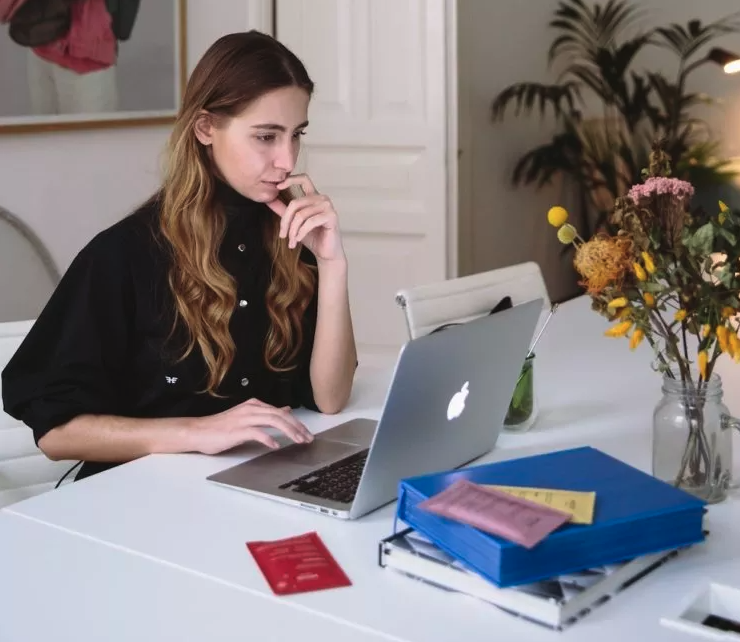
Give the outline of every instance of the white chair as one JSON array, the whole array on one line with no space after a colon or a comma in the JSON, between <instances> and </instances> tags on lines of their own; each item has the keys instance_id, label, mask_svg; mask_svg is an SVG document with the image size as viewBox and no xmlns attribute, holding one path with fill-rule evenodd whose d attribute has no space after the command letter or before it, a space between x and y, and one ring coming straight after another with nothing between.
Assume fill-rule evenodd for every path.
<instances>
[{"instance_id":1,"label":"white chair","mask_svg":"<svg viewBox=\"0 0 740 642\"><path fill-rule=\"evenodd\" d=\"M49 460L35 444L31 429L0 410L0 508L52 489L74 462ZM6 365L33 324L33 320L13 322L0 323L0 371Z\"/></svg>"},{"instance_id":2,"label":"white chair","mask_svg":"<svg viewBox=\"0 0 740 642\"><path fill-rule=\"evenodd\" d=\"M539 298L543 298L543 313L549 311L551 304L544 279L538 264L534 262L527 262L485 272L402 290L397 293L396 300L404 311L410 339L428 334L440 326L448 323L465 322L488 314L504 297L509 296L515 305Z\"/></svg>"},{"instance_id":3,"label":"white chair","mask_svg":"<svg viewBox=\"0 0 740 642\"><path fill-rule=\"evenodd\" d=\"M34 318L38 315L59 281L60 273L51 255L35 232L22 220L17 216L0 206L0 322L11 322Z\"/></svg>"}]
</instances>

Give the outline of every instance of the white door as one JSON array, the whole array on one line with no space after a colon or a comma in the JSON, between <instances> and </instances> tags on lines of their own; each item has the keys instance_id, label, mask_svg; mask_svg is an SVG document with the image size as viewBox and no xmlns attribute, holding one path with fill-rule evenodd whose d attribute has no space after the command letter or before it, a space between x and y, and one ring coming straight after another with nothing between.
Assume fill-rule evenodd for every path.
<instances>
[{"instance_id":1,"label":"white door","mask_svg":"<svg viewBox=\"0 0 740 642\"><path fill-rule=\"evenodd\" d=\"M407 337L402 310L395 304L395 294L400 288L447 278L448 253L447 122L447 60L445 0L276 0L275 36L302 59L317 88L311 106L300 170L309 174L319 190L332 198L339 214L350 267L350 296L358 347L364 363L394 353Z\"/></svg>"}]
</instances>

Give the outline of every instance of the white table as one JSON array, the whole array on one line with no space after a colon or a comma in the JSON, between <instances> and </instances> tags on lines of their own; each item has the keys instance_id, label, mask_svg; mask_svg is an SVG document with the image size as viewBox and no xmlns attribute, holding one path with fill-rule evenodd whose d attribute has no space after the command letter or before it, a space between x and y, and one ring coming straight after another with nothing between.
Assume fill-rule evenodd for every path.
<instances>
[{"instance_id":1,"label":"white table","mask_svg":"<svg viewBox=\"0 0 740 642\"><path fill-rule=\"evenodd\" d=\"M692 639L660 626L658 619L707 578L740 585L740 539L733 531L732 522L740 523L740 505L735 498L711 509L707 521L712 534L706 543L683 554L561 634L516 619L472 598L450 594L410 580L377 566L377 541L393 532L393 504L354 522L343 522L206 483L205 476L249 457L256 451L247 449L217 457L190 455L148 457L7 508L0 515L0 606L0 640L60 639L58 623L79 627L70 640L156 640L400 640L412 642L450 641L453 635L467 641L500 640L660 640ZM629 352L626 341L603 338L605 323L582 298L561 307L537 349L536 376L541 405L540 420L527 435L502 434L497 447L485 461L589 444L643 469L651 469L651 412L660 395L660 379L649 369L650 349ZM287 597L274 597L245 547L245 541L286 537L316 529L353 582L353 587ZM325 417L304 413L305 420L316 432L352 416L378 416L388 373L361 370L352 404L341 417ZM734 390L740 389L740 371L723 364L723 375L733 377ZM92 613L96 614L87 628L81 623Z\"/></svg>"},{"instance_id":2,"label":"white table","mask_svg":"<svg viewBox=\"0 0 740 642\"><path fill-rule=\"evenodd\" d=\"M275 626L284 617L284 606L277 601L259 600L259 618L250 617L249 592L225 583L216 582L140 555L134 555L103 543L15 515L0 513L0 557L2 568L0 579L0 642L85 642L89 640L155 642L274 640L279 642L293 640L291 630L308 631L301 639L312 641L339 639L375 642L383 639L372 633L316 616L306 610L296 609L290 613L290 628Z\"/></svg>"}]
</instances>

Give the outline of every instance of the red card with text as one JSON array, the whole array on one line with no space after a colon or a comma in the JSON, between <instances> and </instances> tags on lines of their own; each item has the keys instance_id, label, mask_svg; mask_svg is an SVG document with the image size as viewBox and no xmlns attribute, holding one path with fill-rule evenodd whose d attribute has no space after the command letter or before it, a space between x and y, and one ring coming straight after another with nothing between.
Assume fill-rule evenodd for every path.
<instances>
[{"instance_id":1,"label":"red card with text","mask_svg":"<svg viewBox=\"0 0 740 642\"><path fill-rule=\"evenodd\" d=\"M278 595L283 595L350 586L351 582L324 544L316 532L310 532L302 535L280 540L247 542L247 547L274 593Z\"/></svg>"}]
</instances>

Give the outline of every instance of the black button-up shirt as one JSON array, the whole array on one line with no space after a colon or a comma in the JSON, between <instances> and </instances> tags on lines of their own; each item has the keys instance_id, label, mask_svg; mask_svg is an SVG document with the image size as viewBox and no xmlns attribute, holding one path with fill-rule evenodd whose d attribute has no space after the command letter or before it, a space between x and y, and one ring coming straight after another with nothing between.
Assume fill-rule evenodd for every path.
<instances>
[{"instance_id":1,"label":"black button-up shirt","mask_svg":"<svg viewBox=\"0 0 740 642\"><path fill-rule=\"evenodd\" d=\"M224 399L202 393L208 372L198 347L185 359L179 362L184 335L168 340L175 308L167 279L169 257L166 246L156 239L158 206L154 200L96 236L75 258L23 343L1 374L4 411L32 427L36 442L47 432L81 414L102 414L141 418L212 415L253 397L276 406L306 407L316 410L309 374L317 310L316 291L303 319L303 344L294 370L279 374L268 369L264 361L264 344L269 326L265 297L271 276L271 260L263 242L263 225L269 217L277 216L265 205L248 200L223 183L218 183L217 198L225 209L228 224L220 250L221 263L237 282L237 299L229 327L237 349L234 361L218 391ZM76 479L112 466L87 461ZM313 254L303 248L301 259L315 266Z\"/></svg>"}]
</instances>

